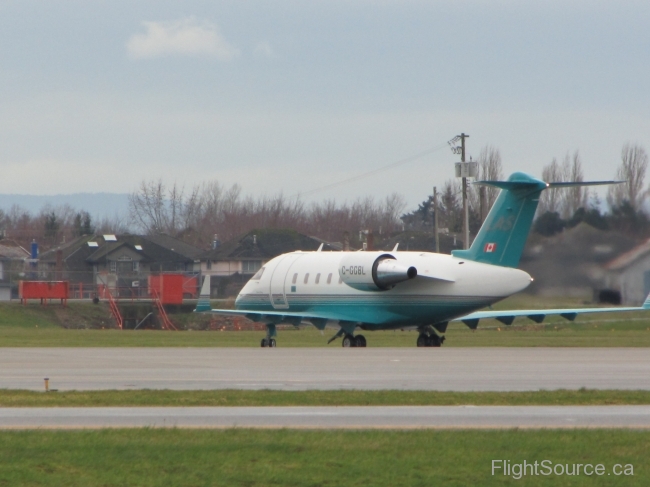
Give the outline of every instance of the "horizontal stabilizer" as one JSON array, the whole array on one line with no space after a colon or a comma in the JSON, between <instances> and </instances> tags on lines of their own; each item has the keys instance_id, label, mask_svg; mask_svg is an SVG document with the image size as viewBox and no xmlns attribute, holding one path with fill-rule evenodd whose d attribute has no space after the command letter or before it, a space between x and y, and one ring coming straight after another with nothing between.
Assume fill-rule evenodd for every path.
<instances>
[{"instance_id":1,"label":"horizontal stabilizer","mask_svg":"<svg viewBox=\"0 0 650 487\"><path fill-rule=\"evenodd\" d=\"M472 184L490 186L502 189L513 190L530 188L532 189L539 188L539 182L535 181L527 181L522 179L522 180L495 181L488 180L476 181ZM608 185L621 184L627 181L618 181L612 180L610 181L586 181L564 182L550 182L546 183L546 188L563 188L589 186Z\"/></svg>"},{"instance_id":2,"label":"horizontal stabilizer","mask_svg":"<svg viewBox=\"0 0 650 487\"><path fill-rule=\"evenodd\" d=\"M621 184L627 181L594 181L586 182L578 181L576 182L553 182L547 183L550 188L561 188L574 187L589 186L606 185Z\"/></svg>"}]
</instances>

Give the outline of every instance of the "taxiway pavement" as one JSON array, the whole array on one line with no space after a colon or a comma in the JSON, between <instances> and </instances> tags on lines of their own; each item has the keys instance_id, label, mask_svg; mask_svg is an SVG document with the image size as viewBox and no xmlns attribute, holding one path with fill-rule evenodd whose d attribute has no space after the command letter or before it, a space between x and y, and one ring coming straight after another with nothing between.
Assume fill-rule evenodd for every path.
<instances>
[{"instance_id":1,"label":"taxiway pavement","mask_svg":"<svg viewBox=\"0 0 650 487\"><path fill-rule=\"evenodd\" d=\"M358 407L341 406L337 407L120 407L74 408L63 407L49 408L0 408L0 429L26 429L49 428L69 429L80 428L128 428L133 427L230 428L234 427L261 428L378 428L383 429L436 428L624 428L650 429L650 406L440 406Z\"/></svg>"},{"instance_id":2,"label":"taxiway pavement","mask_svg":"<svg viewBox=\"0 0 650 487\"><path fill-rule=\"evenodd\" d=\"M155 389L231 389L322 390L345 389L374 390L511 391L570 389L637 389L650 390L650 352L645 348L367 348L363 349L297 348L0 348L0 389L43 390L45 377L50 378L50 388L61 390Z\"/></svg>"}]
</instances>

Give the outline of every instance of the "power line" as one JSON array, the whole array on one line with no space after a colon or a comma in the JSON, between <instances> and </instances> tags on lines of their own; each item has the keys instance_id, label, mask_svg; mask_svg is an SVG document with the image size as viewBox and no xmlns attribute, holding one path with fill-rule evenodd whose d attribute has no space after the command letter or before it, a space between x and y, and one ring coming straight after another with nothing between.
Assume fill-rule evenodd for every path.
<instances>
[{"instance_id":1,"label":"power line","mask_svg":"<svg viewBox=\"0 0 650 487\"><path fill-rule=\"evenodd\" d=\"M404 159L398 161L344 180L326 185L310 190L298 193L293 196L298 197L308 195L318 192L362 179L392 168L409 163L422 157L432 153L443 149L447 147L447 143L445 143Z\"/></svg>"}]
</instances>

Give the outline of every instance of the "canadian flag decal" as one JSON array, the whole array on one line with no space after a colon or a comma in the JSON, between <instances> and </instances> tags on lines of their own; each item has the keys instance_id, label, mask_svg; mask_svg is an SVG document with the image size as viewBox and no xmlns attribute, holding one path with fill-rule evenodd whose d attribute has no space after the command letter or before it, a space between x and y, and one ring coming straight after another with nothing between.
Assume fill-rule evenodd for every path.
<instances>
[{"instance_id":1,"label":"canadian flag decal","mask_svg":"<svg viewBox=\"0 0 650 487\"><path fill-rule=\"evenodd\" d=\"M491 253L495 251L497 246L496 243L487 243L484 248L484 252L489 253Z\"/></svg>"}]
</instances>

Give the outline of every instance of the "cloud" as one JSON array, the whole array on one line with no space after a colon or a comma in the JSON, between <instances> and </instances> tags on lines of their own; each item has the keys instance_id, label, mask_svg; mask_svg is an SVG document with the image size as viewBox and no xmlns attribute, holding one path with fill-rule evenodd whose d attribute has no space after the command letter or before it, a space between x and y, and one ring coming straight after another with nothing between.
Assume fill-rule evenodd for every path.
<instances>
[{"instance_id":1,"label":"cloud","mask_svg":"<svg viewBox=\"0 0 650 487\"><path fill-rule=\"evenodd\" d=\"M274 56L274 52L269 42L267 41L261 41L254 47L253 52L256 55L268 58L272 58Z\"/></svg>"},{"instance_id":2,"label":"cloud","mask_svg":"<svg viewBox=\"0 0 650 487\"><path fill-rule=\"evenodd\" d=\"M147 32L133 35L126 43L127 51L130 57L134 59L156 58L168 55L213 56L222 61L229 61L240 54L239 50L227 42L218 31L217 26L207 21L202 21L192 17L173 21L149 21L141 22Z\"/></svg>"}]
</instances>

